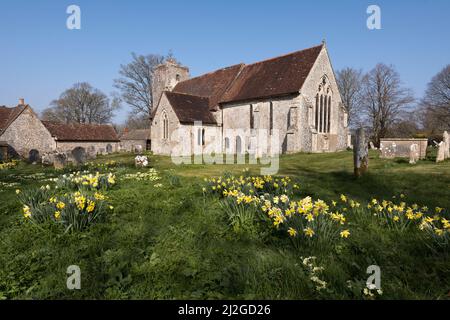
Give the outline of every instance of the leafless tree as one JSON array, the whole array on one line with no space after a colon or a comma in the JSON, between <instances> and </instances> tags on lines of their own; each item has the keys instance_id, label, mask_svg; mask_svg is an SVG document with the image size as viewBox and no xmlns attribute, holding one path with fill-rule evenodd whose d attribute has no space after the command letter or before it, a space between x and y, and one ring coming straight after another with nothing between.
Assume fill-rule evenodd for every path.
<instances>
[{"instance_id":1,"label":"leafless tree","mask_svg":"<svg viewBox=\"0 0 450 320\"><path fill-rule=\"evenodd\" d=\"M346 107L348 113L348 117L349 125L353 127L360 125L360 115L361 111L360 109L361 91L362 87L361 84L363 76L362 70L358 70L348 67L337 72L337 81L343 102Z\"/></svg>"},{"instance_id":2,"label":"leafless tree","mask_svg":"<svg viewBox=\"0 0 450 320\"><path fill-rule=\"evenodd\" d=\"M365 75L362 82L361 104L371 128L372 132L372 137L376 145L379 145L380 138L385 137L390 127L398 118L400 113L406 110L414 100L411 90L403 87L401 82L399 73L391 66L380 63Z\"/></svg>"},{"instance_id":3,"label":"leafless tree","mask_svg":"<svg viewBox=\"0 0 450 320\"><path fill-rule=\"evenodd\" d=\"M129 129L147 129L150 127L150 123L149 119L147 115L137 114L139 115L131 114L130 114L127 119L125 123L125 127Z\"/></svg>"},{"instance_id":4,"label":"leafless tree","mask_svg":"<svg viewBox=\"0 0 450 320\"><path fill-rule=\"evenodd\" d=\"M151 54L145 56L132 53L132 61L125 65L120 65L120 78L114 80L114 87L119 90L121 98L126 104L130 106L135 114L143 114L149 117L152 111L152 92L153 70L156 66L164 62L165 57L158 55Z\"/></svg>"},{"instance_id":5,"label":"leafless tree","mask_svg":"<svg viewBox=\"0 0 450 320\"><path fill-rule=\"evenodd\" d=\"M51 107L44 110L42 116L44 120L68 123L109 123L114 115L114 112L118 107L117 101L110 102L107 96L99 90L92 87L89 83L84 82L75 84L72 88L68 89L61 94L59 98L55 100L51 103Z\"/></svg>"},{"instance_id":6,"label":"leafless tree","mask_svg":"<svg viewBox=\"0 0 450 320\"><path fill-rule=\"evenodd\" d=\"M424 98L421 100L420 104L422 112L422 125L432 134L436 133L436 131L441 131L450 129L450 65L447 65L436 75L432 79L428 85Z\"/></svg>"}]
</instances>

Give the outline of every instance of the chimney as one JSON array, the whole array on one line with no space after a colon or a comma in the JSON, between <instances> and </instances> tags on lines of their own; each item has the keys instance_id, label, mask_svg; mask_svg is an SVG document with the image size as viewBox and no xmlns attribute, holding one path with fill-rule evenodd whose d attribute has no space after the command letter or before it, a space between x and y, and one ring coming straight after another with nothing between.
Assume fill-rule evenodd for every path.
<instances>
[{"instance_id":1,"label":"chimney","mask_svg":"<svg viewBox=\"0 0 450 320\"><path fill-rule=\"evenodd\" d=\"M25 105L25 103L24 98L20 98L19 101L19 105Z\"/></svg>"}]
</instances>

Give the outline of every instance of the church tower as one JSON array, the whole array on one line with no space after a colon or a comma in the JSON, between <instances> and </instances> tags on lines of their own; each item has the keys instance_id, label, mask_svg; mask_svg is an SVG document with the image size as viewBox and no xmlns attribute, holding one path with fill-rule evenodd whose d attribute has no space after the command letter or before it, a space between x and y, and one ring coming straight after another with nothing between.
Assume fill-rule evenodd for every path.
<instances>
[{"instance_id":1,"label":"church tower","mask_svg":"<svg viewBox=\"0 0 450 320\"><path fill-rule=\"evenodd\" d=\"M152 99L153 108L156 108L161 96L164 91L171 91L175 86L179 82L184 81L189 79L189 68L185 67L180 64L173 58L168 58L164 63L159 65L155 67L153 76L152 91L153 94Z\"/></svg>"}]
</instances>

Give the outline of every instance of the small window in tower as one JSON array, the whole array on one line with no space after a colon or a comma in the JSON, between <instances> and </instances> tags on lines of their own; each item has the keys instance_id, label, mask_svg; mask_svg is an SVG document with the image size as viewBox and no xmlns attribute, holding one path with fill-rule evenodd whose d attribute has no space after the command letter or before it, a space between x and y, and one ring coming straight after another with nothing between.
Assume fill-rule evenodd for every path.
<instances>
[{"instance_id":1,"label":"small window in tower","mask_svg":"<svg viewBox=\"0 0 450 320\"><path fill-rule=\"evenodd\" d=\"M176 74L176 80L178 83L181 79L181 76L178 74Z\"/></svg>"}]
</instances>

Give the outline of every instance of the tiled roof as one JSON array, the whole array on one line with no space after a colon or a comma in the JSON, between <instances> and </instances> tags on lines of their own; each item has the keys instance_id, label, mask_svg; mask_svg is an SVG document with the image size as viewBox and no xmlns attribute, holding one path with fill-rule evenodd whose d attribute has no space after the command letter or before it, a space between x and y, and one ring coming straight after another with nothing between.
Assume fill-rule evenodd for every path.
<instances>
[{"instance_id":1,"label":"tiled roof","mask_svg":"<svg viewBox=\"0 0 450 320\"><path fill-rule=\"evenodd\" d=\"M182 122L192 122L196 120L206 123L215 123L211 112L218 109L219 104L249 100L264 99L290 94L299 93L307 77L323 47L324 44L248 65L240 64L225 68L194 78L178 83L171 92L166 92L170 102Z\"/></svg>"},{"instance_id":2,"label":"tiled roof","mask_svg":"<svg viewBox=\"0 0 450 320\"><path fill-rule=\"evenodd\" d=\"M120 138L122 140L146 140L150 139L150 133L151 133L150 129L133 129L135 130L130 130L126 132L124 132Z\"/></svg>"},{"instance_id":3,"label":"tiled roof","mask_svg":"<svg viewBox=\"0 0 450 320\"><path fill-rule=\"evenodd\" d=\"M0 134L6 130L9 126L21 113L27 106L23 105L22 105L17 106L12 108L9 108L5 106L0 106Z\"/></svg>"},{"instance_id":4,"label":"tiled roof","mask_svg":"<svg viewBox=\"0 0 450 320\"><path fill-rule=\"evenodd\" d=\"M181 82L176 85L172 91L173 92L208 98L208 103L210 108L216 107L220 101L223 95L245 65L243 64L236 65L221 69L187 80Z\"/></svg>"},{"instance_id":5,"label":"tiled roof","mask_svg":"<svg viewBox=\"0 0 450 320\"><path fill-rule=\"evenodd\" d=\"M299 92L310 71L323 47L323 45L318 46L296 52L245 66L222 98L220 102L231 102L272 97Z\"/></svg>"},{"instance_id":6,"label":"tiled roof","mask_svg":"<svg viewBox=\"0 0 450 320\"><path fill-rule=\"evenodd\" d=\"M93 124L64 124L47 121L42 121L42 122L52 135L59 141L109 141L113 142L120 141L115 130L111 125Z\"/></svg>"},{"instance_id":7,"label":"tiled roof","mask_svg":"<svg viewBox=\"0 0 450 320\"><path fill-rule=\"evenodd\" d=\"M195 121L200 121L205 124L216 124L215 119L209 109L209 103L208 98L184 94L180 93L170 92L165 92L166 95L180 122L183 123L192 123Z\"/></svg>"}]
</instances>

